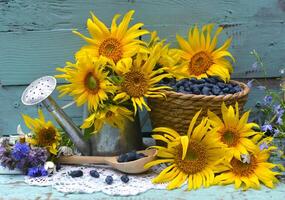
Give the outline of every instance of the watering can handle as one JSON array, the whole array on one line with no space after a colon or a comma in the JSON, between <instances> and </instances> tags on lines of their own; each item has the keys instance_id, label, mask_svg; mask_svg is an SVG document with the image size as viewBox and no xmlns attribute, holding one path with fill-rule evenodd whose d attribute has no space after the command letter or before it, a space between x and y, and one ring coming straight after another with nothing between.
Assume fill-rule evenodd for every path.
<instances>
[{"instance_id":1,"label":"watering can handle","mask_svg":"<svg viewBox=\"0 0 285 200\"><path fill-rule=\"evenodd\" d=\"M75 155L71 156L62 156L59 158L59 162L63 164L107 164L106 161L106 157L100 156L80 156Z\"/></svg>"},{"instance_id":2,"label":"watering can handle","mask_svg":"<svg viewBox=\"0 0 285 200\"><path fill-rule=\"evenodd\" d=\"M73 101L61 107L62 110L63 108L63 110L71 106L77 102Z\"/></svg>"}]
</instances>

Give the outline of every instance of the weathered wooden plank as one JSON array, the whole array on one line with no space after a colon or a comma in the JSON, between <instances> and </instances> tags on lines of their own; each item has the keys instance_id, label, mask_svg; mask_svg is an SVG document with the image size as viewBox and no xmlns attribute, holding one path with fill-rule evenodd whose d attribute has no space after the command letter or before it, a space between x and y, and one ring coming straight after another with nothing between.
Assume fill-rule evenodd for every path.
<instances>
[{"instance_id":1,"label":"weathered wooden plank","mask_svg":"<svg viewBox=\"0 0 285 200\"><path fill-rule=\"evenodd\" d=\"M0 54L0 79L4 85L10 85L27 84L32 80L44 74L54 74L54 67L63 65L66 60L72 59L72 55L84 42L69 32L71 28L78 28L83 29L90 10L94 10L98 16L108 23L116 12L123 13L130 9L136 9L135 22L143 21L150 30L158 30L162 37L168 37L170 41L174 41L176 31L184 36L189 26L195 23L203 23L214 22L224 26L228 36L234 35L232 51L237 58L235 77L261 77L264 73L256 72L246 75L244 74L255 60L248 54L254 47L264 57L265 63L269 70L267 76L272 77L279 76L279 70L283 68L284 58L280 52L284 52L284 21L285 17L284 10L284 0L275 1L261 0L254 0L249 2L245 0L236 1L232 0L200 1L173 1L169 0L161 1L145 0L141 1L111 0L103 0L79 2L75 0L39 2L34 0L1 1L0 12L0 39L1 43Z\"/></svg>"},{"instance_id":2,"label":"weathered wooden plank","mask_svg":"<svg viewBox=\"0 0 285 200\"><path fill-rule=\"evenodd\" d=\"M65 61L73 59L73 53L85 43L79 38L73 35L70 30L59 30L57 31L47 31L18 33L0 33L1 48L0 51L0 80L3 85L18 85L27 84L34 79L47 74L53 75L57 73L54 68L64 66ZM234 37L231 50L237 61L235 64L235 75L232 77L264 77L262 69L253 73L246 73L255 61L253 57L249 54L252 49L256 49L263 58L266 67L268 77L276 77L280 76L280 69L284 68L285 58L282 54L285 50L285 37L283 41L285 26L277 22L273 27L271 23L264 23L262 24L244 24L232 27L226 29L226 35ZM177 45L175 39L175 34L178 33L185 36L189 26L174 25L168 26L157 26L153 25L148 27L152 30L157 30L162 37L168 37L169 41L173 41L173 46ZM255 37L258 32L258 38Z\"/></svg>"},{"instance_id":3,"label":"weathered wooden plank","mask_svg":"<svg viewBox=\"0 0 285 200\"><path fill-rule=\"evenodd\" d=\"M19 0L8 1L0 1L0 11L1 15L0 22L0 32L6 32L23 31L46 30L78 28L83 28L85 24L83 22L88 16L91 10L95 11L97 15L105 21L110 22L113 15L118 12L123 13L130 9L136 9L136 20L143 21L148 25L163 24L167 25L174 24L186 24L216 22L217 23L236 23L252 21L284 21L284 0L253 0L249 1L245 0L206 0L202 1L198 0L131 0L88 0L84 1L70 0L63 1L53 0L47 1L27 0L23 1Z\"/></svg>"},{"instance_id":4,"label":"weathered wooden plank","mask_svg":"<svg viewBox=\"0 0 285 200\"><path fill-rule=\"evenodd\" d=\"M186 186L183 186L182 188L170 191L166 190L150 190L144 193L134 196L125 197L115 196L110 196L99 192L91 194L67 194L61 193L50 187L43 187L29 186L23 182L24 177L20 175L17 176L13 175L2 175L0 178L0 200L12 199L16 200L27 199L27 200L34 199L49 199L47 200L64 199L74 200L83 199L96 199L107 200L114 199L118 200L122 199L143 200L141 199L152 200L157 199L162 197L166 200L170 200L174 199L185 200L189 199L194 200L206 199L213 200L221 200L219 199L227 200L240 199L244 200L248 199L271 200L283 199L280 197L284 196L285 190L285 183L280 183L275 189L270 189L262 186L260 190L253 190L251 189L247 191L236 190L233 185L223 186L214 186L207 188L202 188L197 190L189 191L186 190Z\"/></svg>"},{"instance_id":5,"label":"weathered wooden plank","mask_svg":"<svg viewBox=\"0 0 285 200\"><path fill-rule=\"evenodd\" d=\"M1 101L0 110L0 135L7 134L16 134L16 129L18 124L21 124L23 128L25 127L24 123L22 119L21 114L27 114L33 117L37 117L37 106L26 106L22 104L20 99L23 91L25 87L21 86L14 87L0 87L0 103ZM77 108L74 106L66 109L66 113L79 125L82 121L82 112L83 112L81 108ZM57 97L58 95L56 91L53 96L60 106L65 105L73 100L69 97L58 99ZM52 118L49 113L46 112L46 109L43 109L48 120ZM27 130L26 128L23 130ZM56 124L56 122L53 123Z\"/></svg>"}]
</instances>

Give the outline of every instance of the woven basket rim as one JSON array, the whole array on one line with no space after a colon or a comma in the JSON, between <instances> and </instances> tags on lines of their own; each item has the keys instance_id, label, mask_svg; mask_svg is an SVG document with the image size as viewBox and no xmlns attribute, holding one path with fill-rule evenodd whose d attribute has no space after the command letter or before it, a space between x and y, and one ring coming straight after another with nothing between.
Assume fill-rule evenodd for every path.
<instances>
[{"instance_id":1,"label":"woven basket rim","mask_svg":"<svg viewBox=\"0 0 285 200\"><path fill-rule=\"evenodd\" d=\"M231 83L235 83L241 86L242 90L243 91L238 92L238 93L222 95L204 95L188 94L171 91L165 90L162 91L167 97L172 96L170 97L180 98L184 98L207 99L207 100L214 99L224 99L222 100L229 99L234 99L238 96L239 97L247 96L250 91L250 89L245 83L233 80L230 80Z\"/></svg>"}]
</instances>

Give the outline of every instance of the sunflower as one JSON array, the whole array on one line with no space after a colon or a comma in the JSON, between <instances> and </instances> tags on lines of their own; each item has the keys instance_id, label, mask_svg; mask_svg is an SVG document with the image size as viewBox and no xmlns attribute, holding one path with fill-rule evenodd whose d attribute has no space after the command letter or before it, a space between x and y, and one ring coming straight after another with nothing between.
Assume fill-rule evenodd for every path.
<instances>
[{"instance_id":1,"label":"sunflower","mask_svg":"<svg viewBox=\"0 0 285 200\"><path fill-rule=\"evenodd\" d=\"M238 103L235 104L235 111L232 106L226 107L224 102L221 107L222 115L223 120L219 118L214 112L208 111L208 116L211 124L214 128L218 128L219 139L222 143L226 145L228 158L230 161L233 156L237 159L240 159L241 154L248 154L248 151L254 151L257 147L252 140L248 138L255 135L259 133L251 129L254 127L258 127L258 125L254 123L248 123L249 111L244 113L239 119L239 112Z\"/></svg>"},{"instance_id":2,"label":"sunflower","mask_svg":"<svg viewBox=\"0 0 285 200\"><path fill-rule=\"evenodd\" d=\"M210 24L202 27L201 33L197 26L189 29L188 41L184 40L180 35L177 35L177 40L181 49L181 57L184 61L181 66L181 70L185 75L185 77L195 77L199 79L204 77L213 76L217 76L221 77L224 81L228 81L230 78L230 74L232 71L232 66L230 62L225 58L228 57L234 61L232 54L228 51L232 38L228 38L222 46L216 49L217 43L217 39L222 30L222 27L218 27L212 39L211 35L214 24Z\"/></svg>"},{"instance_id":3,"label":"sunflower","mask_svg":"<svg viewBox=\"0 0 285 200\"><path fill-rule=\"evenodd\" d=\"M33 134L32 137L27 139L27 142L34 146L45 147L51 153L55 155L57 154L57 148L60 144L61 136L56 127L52 124L51 120L46 122L43 113L39 108L38 112L39 118L34 119L26 115L22 115L25 123L27 127L31 130L32 134Z\"/></svg>"},{"instance_id":4,"label":"sunflower","mask_svg":"<svg viewBox=\"0 0 285 200\"><path fill-rule=\"evenodd\" d=\"M89 110L97 110L98 106L104 103L102 102L108 99L108 93L113 94L116 89L114 85L109 81L108 76L108 72L106 72L105 68L108 63L106 58L102 57L92 59L91 57L87 56L79 58L75 64L68 62L66 67L62 68L57 68L57 70L62 72L65 74L56 75L57 78L62 78L68 81L70 83L58 87L61 97L69 93L73 96L78 106L80 106L87 102Z\"/></svg>"},{"instance_id":5,"label":"sunflower","mask_svg":"<svg viewBox=\"0 0 285 200\"><path fill-rule=\"evenodd\" d=\"M99 133L102 128L105 122L111 126L124 130L124 128L125 120L129 120L133 121L133 112L124 107L115 105L111 105L103 109L97 111L92 114L86 119L85 120L81 127L82 128L84 129L89 128L94 125L94 133Z\"/></svg>"},{"instance_id":6,"label":"sunflower","mask_svg":"<svg viewBox=\"0 0 285 200\"><path fill-rule=\"evenodd\" d=\"M149 34L147 30L139 29L145 24L141 23L135 24L128 29L129 24L134 13L134 10L131 10L124 16L120 24L118 26L117 21L120 16L119 13L115 15L112 21L112 24L110 29L92 13L91 12L92 18L87 20L87 27L90 34L92 38L89 38L76 31L73 32L81 37L90 44L82 47L76 54L76 58L78 58L85 55L86 52L93 57L105 56L111 60L116 63L122 58L131 57L143 48L140 44L144 43L137 38L145 34Z\"/></svg>"},{"instance_id":7,"label":"sunflower","mask_svg":"<svg viewBox=\"0 0 285 200\"><path fill-rule=\"evenodd\" d=\"M221 171L219 164L224 158L224 153L223 144L219 141L216 129L210 129L210 124L207 118L203 118L200 124L193 128L200 113L199 111L193 118L188 129L187 135L181 136L173 129L162 127L153 129L154 132L166 133L164 135L158 134L153 135L154 139L163 141L167 143L167 147L157 146L152 147L158 149L158 159L150 162L145 165L145 169L161 163L167 163L168 165L157 177L153 179L154 183L170 182L167 187L168 189L172 189L180 187L188 179L188 189L198 189L203 185L204 187L208 187L214 183L214 173Z\"/></svg>"},{"instance_id":8,"label":"sunflower","mask_svg":"<svg viewBox=\"0 0 285 200\"><path fill-rule=\"evenodd\" d=\"M161 55L158 61L157 60L157 64L173 77L177 79L178 80L184 78L184 76L180 69L181 59L180 54L178 50L169 48L169 44L165 44L165 40L161 40L158 36L156 31L150 33L151 37L150 40L147 45L148 50L149 49L152 49L160 43L161 50Z\"/></svg>"},{"instance_id":9,"label":"sunflower","mask_svg":"<svg viewBox=\"0 0 285 200\"><path fill-rule=\"evenodd\" d=\"M135 59L127 58L120 60L114 68L115 72L122 78L122 82L120 84L119 90L117 94L114 98L114 101L118 101L122 102L131 99L134 107L134 114L137 113L137 104L142 111L143 106L149 111L151 110L146 103L144 97L156 98L165 97L164 93L159 90L166 89L170 88L167 86L157 86L156 84L164 78L171 76L166 73L162 73L164 68L154 69L157 62L160 57L161 44L158 44L152 51L146 59L144 59L145 54L140 53L136 55Z\"/></svg>"},{"instance_id":10,"label":"sunflower","mask_svg":"<svg viewBox=\"0 0 285 200\"><path fill-rule=\"evenodd\" d=\"M278 182L278 180L275 176L281 173L272 171L273 167L278 167L284 170L283 166L279 164L272 164L267 161L270 156L270 151L273 149L267 149L261 150L258 148L253 152L247 154L248 158L248 162L244 162L233 157L227 170L221 174L215 177L215 183L220 184L228 184L235 183L235 188L243 187L244 190L247 190L249 188L260 189L260 181L269 188L273 188L274 184Z\"/></svg>"}]
</instances>

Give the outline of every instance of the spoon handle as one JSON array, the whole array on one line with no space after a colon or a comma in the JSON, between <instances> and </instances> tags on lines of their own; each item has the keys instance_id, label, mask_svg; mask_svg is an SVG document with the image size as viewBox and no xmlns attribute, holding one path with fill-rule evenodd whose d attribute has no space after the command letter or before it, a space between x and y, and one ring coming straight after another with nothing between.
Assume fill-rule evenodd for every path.
<instances>
[{"instance_id":1,"label":"spoon handle","mask_svg":"<svg viewBox=\"0 0 285 200\"><path fill-rule=\"evenodd\" d=\"M106 162L105 157L95 156L80 156L75 155L71 156L62 156L59 158L59 162L63 164L106 164Z\"/></svg>"}]
</instances>

